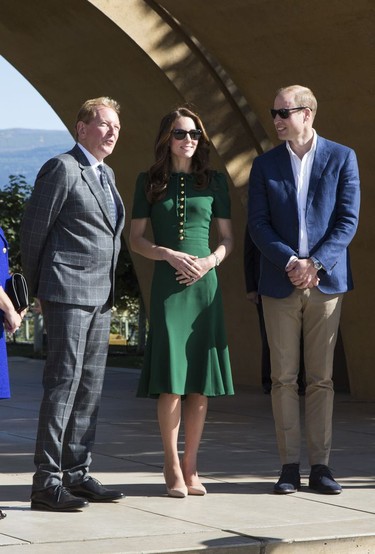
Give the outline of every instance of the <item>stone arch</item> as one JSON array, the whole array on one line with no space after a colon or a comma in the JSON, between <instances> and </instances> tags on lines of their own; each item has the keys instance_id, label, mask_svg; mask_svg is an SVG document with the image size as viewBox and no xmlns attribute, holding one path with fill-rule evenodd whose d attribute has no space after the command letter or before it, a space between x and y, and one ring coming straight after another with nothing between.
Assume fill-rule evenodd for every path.
<instances>
[{"instance_id":1,"label":"stone arch","mask_svg":"<svg viewBox=\"0 0 375 554\"><path fill-rule=\"evenodd\" d=\"M259 338L255 311L243 304L245 295L242 264L242 242L246 217L244 203L247 179L252 160L257 153L270 147L275 138L267 110L275 89L281 85L299 82L309 85L316 92L319 102L318 133L352 146L358 151L365 194L371 201L371 192L365 187L370 178L371 149L363 128L373 117L374 75L367 71L374 60L373 36L374 10L363 2L329 3L319 0L314 4L314 12L308 3L297 5L270 0L267 5L261 0L215 0L215 11L211 3L194 0L187 2L140 0L33 0L18 0L11 2L0 0L2 17L0 22L1 54L27 78L53 107L68 128L72 129L77 108L85 98L107 94L119 100L122 106L123 133L111 161L129 213L136 174L151 163L153 138L161 115L177 103L189 101L198 107L212 138L214 166L227 172L231 182L234 224L237 246L231 258L220 269L235 379L237 383L259 385ZM372 380L371 313L373 299L363 293L369 290L369 275L361 272L361 261L370 259L366 254L371 243L371 216L365 217L370 207L362 207L361 228L353 244L352 252L357 288L345 300L342 321L342 331L352 393L361 398L375 398L375 385ZM150 278L151 264L135 255L134 260L139 278L146 297Z\"/></svg>"}]
</instances>

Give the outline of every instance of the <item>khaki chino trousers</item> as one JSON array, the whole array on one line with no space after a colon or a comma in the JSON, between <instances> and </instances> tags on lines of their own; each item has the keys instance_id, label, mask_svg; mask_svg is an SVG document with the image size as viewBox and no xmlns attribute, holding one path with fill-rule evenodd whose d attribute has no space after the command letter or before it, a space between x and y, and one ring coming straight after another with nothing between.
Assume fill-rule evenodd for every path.
<instances>
[{"instance_id":1,"label":"khaki chino trousers","mask_svg":"<svg viewBox=\"0 0 375 554\"><path fill-rule=\"evenodd\" d=\"M334 352L338 331L343 294L330 295L324 294L315 287L307 290L295 289L291 295L285 298L262 297L267 336L271 354L272 404L278 448L282 464L299 463L301 458L301 436L300 403L297 380L300 362L300 338L303 333L304 359L306 378L305 411L305 430L309 461L310 465L319 464L328 465L332 439L333 387L332 377Z\"/></svg>"}]
</instances>

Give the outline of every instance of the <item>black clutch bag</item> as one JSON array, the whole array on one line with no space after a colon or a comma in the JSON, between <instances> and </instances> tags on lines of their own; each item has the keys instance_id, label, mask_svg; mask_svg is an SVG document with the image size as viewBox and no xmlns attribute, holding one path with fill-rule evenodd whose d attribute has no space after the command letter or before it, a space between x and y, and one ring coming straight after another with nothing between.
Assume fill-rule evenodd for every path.
<instances>
[{"instance_id":1,"label":"black clutch bag","mask_svg":"<svg viewBox=\"0 0 375 554\"><path fill-rule=\"evenodd\" d=\"M21 312L29 306L29 300L28 289L26 281L23 275L19 273L14 273L6 282L5 291L11 300L16 311L19 313Z\"/></svg>"}]
</instances>

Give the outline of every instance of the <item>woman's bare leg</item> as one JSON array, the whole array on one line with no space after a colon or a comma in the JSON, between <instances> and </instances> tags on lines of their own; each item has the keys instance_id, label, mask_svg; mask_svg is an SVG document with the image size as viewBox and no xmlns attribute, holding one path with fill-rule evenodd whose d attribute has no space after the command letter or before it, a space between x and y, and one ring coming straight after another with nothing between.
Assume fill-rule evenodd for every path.
<instances>
[{"instance_id":1,"label":"woman's bare leg","mask_svg":"<svg viewBox=\"0 0 375 554\"><path fill-rule=\"evenodd\" d=\"M178 438L181 420L181 398L179 395L163 393L159 396L157 408L158 418L161 435L164 451L164 472L166 483L168 489L185 489L185 484L181 468L178 452Z\"/></svg>"},{"instance_id":2,"label":"woman's bare leg","mask_svg":"<svg viewBox=\"0 0 375 554\"><path fill-rule=\"evenodd\" d=\"M206 417L207 411L208 401L207 397L199 394L188 394L184 403L184 418L185 448L182 460L182 469L185 482L187 486L201 486L197 471L197 457Z\"/></svg>"}]
</instances>

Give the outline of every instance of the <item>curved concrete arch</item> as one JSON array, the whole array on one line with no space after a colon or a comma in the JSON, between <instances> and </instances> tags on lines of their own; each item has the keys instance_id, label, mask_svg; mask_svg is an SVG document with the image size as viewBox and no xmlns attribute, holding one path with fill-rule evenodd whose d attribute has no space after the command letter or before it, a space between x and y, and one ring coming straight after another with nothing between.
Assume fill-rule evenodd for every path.
<instances>
[{"instance_id":1,"label":"curved concrete arch","mask_svg":"<svg viewBox=\"0 0 375 554\"><path fill-rule=\"evenodd\" d=\"M153 2L141 3L137 0L129 0L125 3L120 0L114 0L109 3L102 0L91 0L109 17L119 25L149 57L169 81L169 87L179 93L180 101L191 103L197 107L207 127L214 149L211 156L214 166L228 172L234 191L232 198L232 212L238 249L220 269L227 319L228 337L231 347L231 356L236 382L259 384L259 361L253 365L254 369L250 377L248 357L244 355L244 348L248 343L248 334L250 329L254 329L255 343L254 350L259 360L259 344L256 316L251 310L244 310L245 287L243 275L242 244L246 221L246 188L251 160L270 144L266 135L247 105L240 107L239 102L233 95L240 95L232 82L232 92L228 86L229 76L220 76L218 63L214 64L202 50L202 46L197 44L166 11ZM137 256L133 257L141 279L144 274L149 278L148 268L150 264ZM144 286L144 291L149 290L149 281ZM160 117L160 106L155 106Z\"/></svg>"},{"instance_id":2,"label":"curved concrete arch","mask_svg":"<svg viewBox=\"0 0 375 554\"><path fill-rule=\"evenodd\" d=\"M122 106L122 136L111 159L129 215L136 174L151 164L154 137L161 115L178 103L191 102L196 105L206 124L213 142L212 165L227 172L232 185L233 217L237 249L219 271L223 288L235 380L239 383L259 385L259 340L255 310L244 305L244 285L242 263L242 241L246 217L244 206L247 179L252 159L261 150L269 148L275 137L268 111L275 89L282 85L300 82L309 86L316 92L319 103L317 129L321 134L354 147L359 155L364 191L369 201L372 150L364 130L373 118L374 75L366 70L374 60L374 9L364 0L349 0L345 3L316 0L313 11L310 3L280 2L276 0L215 0L214 4L197 0L187 2L142 0L33 0L0 0L0 53L22 73L48 101L68 127L72 129L77 108L85 98L107 94L119 100ZM372 379L373 352L371 319L373 298L368 298L369 276L359 271L361 260L367 260L373 229L369 206L362 207L361 228L353 244L352 252L357 289L345 298L342 329L352 393L361 398L375 398L375 385ZM134 259L141 285L147 298L151 264L135 255Z\"/></svg>"}]
</instances>

